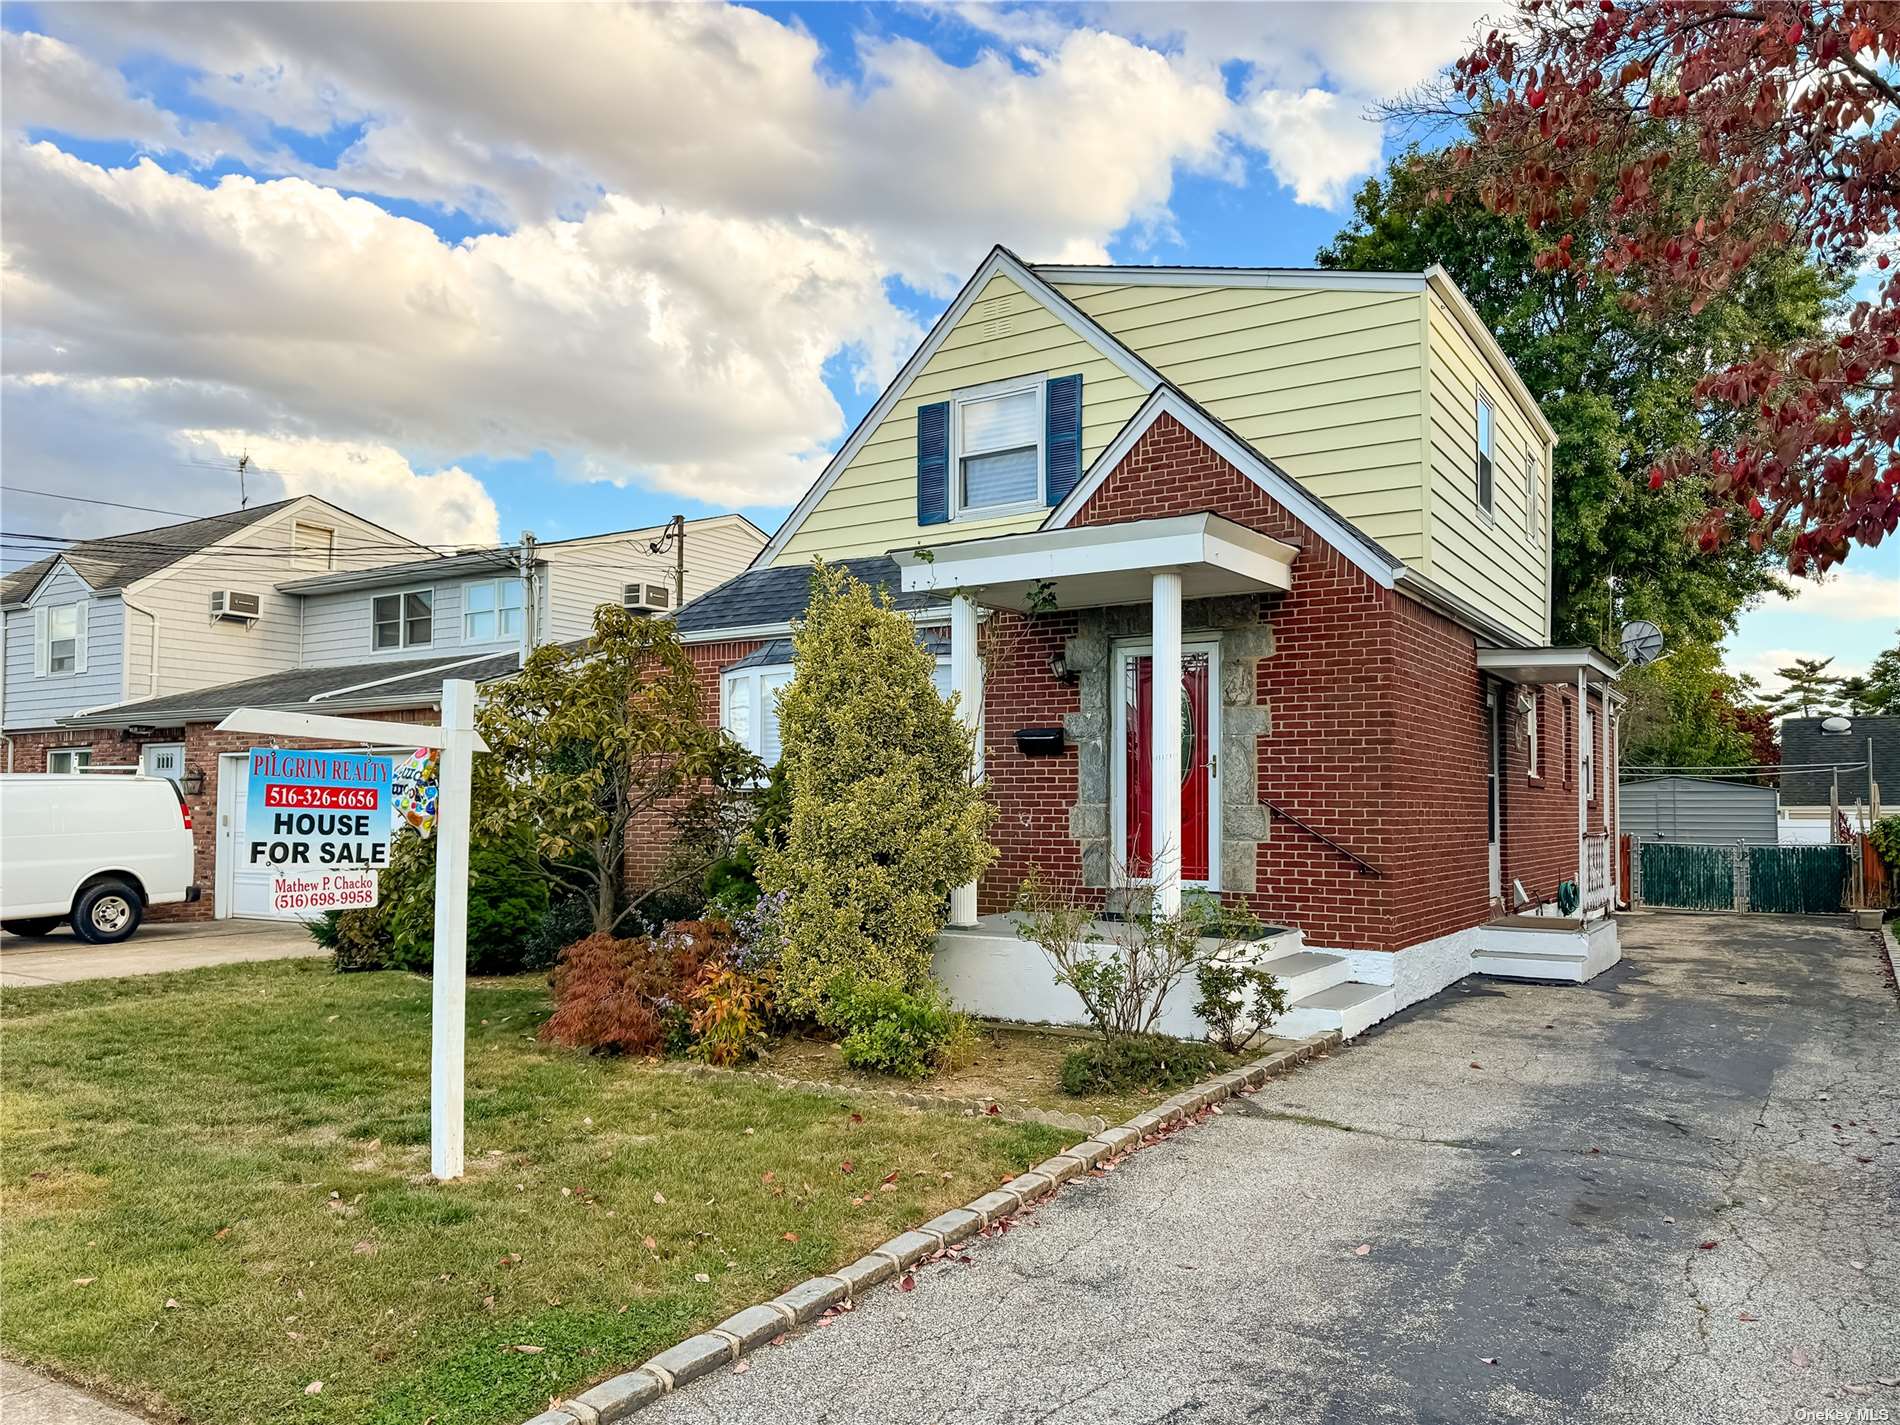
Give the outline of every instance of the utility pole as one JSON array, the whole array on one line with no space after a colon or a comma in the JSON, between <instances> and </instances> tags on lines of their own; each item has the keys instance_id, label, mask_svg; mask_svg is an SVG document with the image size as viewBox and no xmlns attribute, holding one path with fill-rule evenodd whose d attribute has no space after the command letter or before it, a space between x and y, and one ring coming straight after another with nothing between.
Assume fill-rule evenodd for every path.
<instances>
[{"instance_id":1,"label":"utility pole","mask_svg":"<svg viewBox=\"0 0 1900 1425\"><path fill-rule=\"evenodd\" d=\"M539 618L539 593L535 570L536 537L533 532L523 530L517 552L518 572L523 587L522 610L522 623L519 646L518 663L523 667L536 647Z\"/></svg>"},{"instance_id":2,"label":"utility pole","mask_svg":"<svg viewBox=\"0 0 1900 1425\"><path fill-rule=\"evenodd\" d=\"M676 610L684 605L686 522L684 514L676 514L673 518L672 522L675 539L675 591L674 606Z\"/></svg>"}]
</instances>

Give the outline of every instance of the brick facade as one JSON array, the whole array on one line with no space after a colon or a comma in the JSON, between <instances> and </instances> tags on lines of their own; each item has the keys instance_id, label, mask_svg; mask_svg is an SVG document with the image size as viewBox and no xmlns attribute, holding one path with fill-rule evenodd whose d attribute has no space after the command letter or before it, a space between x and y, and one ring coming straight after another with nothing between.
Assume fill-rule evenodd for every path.
<instances>
[{"instance_id":1,"label":"brick facade","mask_svg":"<svg viewBox=\"0 0 1900 1425\"><path fill-rule=\"evenodd\" d=\"M1541 779L1530 778L1516 689L1478 671L1476 636L1448 617L1379 584L1170 416L1163 415L1077 513L1075 524L1103 525L1209 511L1298 547L1292 590L1250 599L1189 602L1183 633L1218 632L1225 651L1237 620L1265 631L1222 671L1254 686L1223 689L1223 711L1256 713L1222 744L1223 823L1253 865L1226 869L1227 894L1270 922L1297 926L1315 946L1394 951L1476 925L1506 907L1491 897L1488 859L1487 694L1497 697L1503 752L1500 788L1501 878L1506 898L1513 877L1542 901L1578 868L1574 741L1566 764L1560 711L1575 689L1549 688L1542 693ZM1060 654L1073 671L1103 636L1145 633L1146 610L1132 607L1105 621L1100 610L1065 610L1032 618L997 610L984 623L985 772L997 812L990 836L1000 854L978 887L981 913L1006 912L1029 871L1082 899L1103 895L1091 848L1110 835L1096 809L1102 794L1088 739L1106 737L1102 680L1058 678L1050 664ZM719 716L719 672L762 646L753 640L692 645L709 719ZM1026 757L1015 745L1018 729L1061 725L1072 744L1061 757ZM630 842L626 866L635 884L658 869L667 850L662 828ZM1373 877L1290 819L1297 818L1379 869ZM1601 715L1594 718L1599 787L1610 781ZM1590 811L1599 830L1614 803L1601 792ZM1233 764L1233 748L1249 743L1251 766Z\"/></svg>"}]
</instances>

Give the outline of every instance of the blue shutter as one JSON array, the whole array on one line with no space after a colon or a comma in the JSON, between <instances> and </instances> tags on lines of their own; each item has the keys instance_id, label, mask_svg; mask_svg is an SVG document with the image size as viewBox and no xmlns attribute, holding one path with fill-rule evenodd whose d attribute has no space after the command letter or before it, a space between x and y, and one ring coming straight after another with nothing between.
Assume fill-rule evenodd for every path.
<instances>
[{"instance_id":1,"label":"blue shutter","mask_svg":"<svg viewBox=\"0 0 1900 1425\"><path fill-rule=\"evenodd\" d=\"M917 519L920 526L948 522L949 440L949 403L941 402L921 407L917 415Z\"/></svg>"},{"instance_id":2,"label":"blue shutter","mask_svg":"<svg viewBox=\"0 0 1900 1425\"><path fill-rule=\"evenodd\" d=\"M1046 384L1046 499L1049 506L1056 506L1074 489L1082 474L1081 445L1081 374L1052 378Z\"/></svg>"}]
</instances>

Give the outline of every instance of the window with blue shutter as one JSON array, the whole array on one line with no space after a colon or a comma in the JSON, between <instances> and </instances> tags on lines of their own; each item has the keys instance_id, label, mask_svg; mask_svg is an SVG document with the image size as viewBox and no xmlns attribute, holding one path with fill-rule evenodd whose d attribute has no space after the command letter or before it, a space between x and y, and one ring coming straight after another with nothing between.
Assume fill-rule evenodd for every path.
<instances>
[{"instance_id":1,"label":"window with blue shutter","mask_svg":"<svg viewBox=\"0 0 1900 1425\"><path fill-rule=\"evenodd\" d=\"M1046 384L1046 503L1052 507L1060 503L1074 488L1081 478L1081 398L1082 378L1079 373L1050 379Z\"/></svg>"},{"instance_id":2,"label":"window with blue shutter","mask_svg":"<svg viewBox=\"0 0 1900 1425\"><path fill-rule=\"evenodd\" d=\"M949 520L950 408L948 401L920 407L917 416L917 518L920 526L945 522Z\"/></svg>"}]
</instances>

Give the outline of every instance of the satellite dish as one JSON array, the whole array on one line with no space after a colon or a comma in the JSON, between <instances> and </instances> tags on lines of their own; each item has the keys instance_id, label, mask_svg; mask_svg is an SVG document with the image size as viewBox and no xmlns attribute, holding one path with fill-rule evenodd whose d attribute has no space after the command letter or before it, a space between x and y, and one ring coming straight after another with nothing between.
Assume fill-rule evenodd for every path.
<instances>
[{"instance_id":1,"label":"satellite dish","mask_svg":"<svg viewBox=\"0 0 1900 1425\"><path fill-rule=\"evenodd\" d=\"M1646 620L1636 620L1625 624L1620 635L1620 650L1627 666L1639 667L1653 662L1661 653L1663 646L1663 635L1658 626Z\"/></svg>"}]
</instances>

